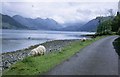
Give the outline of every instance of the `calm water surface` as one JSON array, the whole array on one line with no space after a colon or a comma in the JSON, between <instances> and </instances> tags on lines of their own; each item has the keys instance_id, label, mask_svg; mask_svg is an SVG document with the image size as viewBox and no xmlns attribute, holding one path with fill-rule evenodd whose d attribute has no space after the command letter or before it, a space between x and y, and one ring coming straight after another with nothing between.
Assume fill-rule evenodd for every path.
<instances>
[{"instance_id":1,"label":"calm water surface","mask_svg":"<svg viewBox=\"0 0 120 77\"><path fill-rule=\"evenodd\" d=\"M26 48L32 45L43 43L47 41L56 40L72 39L77 39L84 38L80 35L87 34L93 34L95 33L85 32L73 32L57 31L49 31L33 30L2 30L2 34L1 32L0 34L2 41L2 52L9 52L21 49Z\"/></svg>"}]
</instances>

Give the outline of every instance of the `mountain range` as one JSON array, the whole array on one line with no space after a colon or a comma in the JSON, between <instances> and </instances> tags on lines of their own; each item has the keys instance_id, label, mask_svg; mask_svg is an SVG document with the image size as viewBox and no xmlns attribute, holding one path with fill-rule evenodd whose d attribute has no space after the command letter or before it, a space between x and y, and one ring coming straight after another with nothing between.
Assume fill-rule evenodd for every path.
<instances>
[{"instance_id":1,"label":"mountain range","mask_svg":"<svg viewBox=\"0 0 120 77\"><path fill-rule=\"evenodd\" d=\"M61 25L54 20L49 18L45 19L38 18L34 19L30 18L25 18L21 16L17 15L16 15L12 17L14 19L18 22L27 27L30 29L34 29L47 30L57 30L61 28Z\"/></svg>"},{"instance_id":2,"label":"mountain range","mask_svg":"<svg viewBox=\"0 0 120 77\"><path fill-rule=\"evenodd\" d=\"M0 14L1 17L2 15L2 21L0 23L2 23L2 25L1 25L3 29L33 29L37 30L35 29L42 30L54 30L59 31L57 30L62 31L86 31L91 32L91 31L95 32L96 31L98 26L101 20L101 22L102 22L106 20L113 18L109 16L107 17L96 17L95 19L91 20L85 24L85 23L78 22L76 23L70 23L64 24L67 26L65 27L64 28L62 24L60 24L54 20L49 18L44 19L38 18L34 19L30 18L26 18L19 15L14 15L16 16L11 17L7 15L4 15Z\"/></svg>"},{"instance_id":3,"label":"mountain range","mask_svg":"<svg viewBox=\"0 0 120 77\"><path fill-rule=\"evenodd\" d=\"M7 15L4 15L0 14L0 19L1 17L2 21L0 21L0 28L5 29L27 29L29 28L14 20L14 19Z\"/></svg>"}]
</instances>

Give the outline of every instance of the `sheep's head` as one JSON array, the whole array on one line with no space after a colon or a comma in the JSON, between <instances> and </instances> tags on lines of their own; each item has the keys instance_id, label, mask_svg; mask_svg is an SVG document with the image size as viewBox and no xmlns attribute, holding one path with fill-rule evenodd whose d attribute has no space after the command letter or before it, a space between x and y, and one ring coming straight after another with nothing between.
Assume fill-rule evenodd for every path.
<instances>
[{"instance_id":1,"label":"sheep's head","mask_svg":"<svg viewBox=\"0 0 120 77\"><path fill-rule=\"evenodd\" d=\"M35 54L33 52L35 51L31 50L28 54L28 56L33 56Z\"/></svg>"}]
</instances>

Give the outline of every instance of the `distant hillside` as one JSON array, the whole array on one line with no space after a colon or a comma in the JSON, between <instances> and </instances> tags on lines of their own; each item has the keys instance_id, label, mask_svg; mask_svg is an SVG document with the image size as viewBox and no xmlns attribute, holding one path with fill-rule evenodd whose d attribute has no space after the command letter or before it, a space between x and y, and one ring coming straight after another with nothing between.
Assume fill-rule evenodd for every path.
<instances>
[{"instance_id":1,"label":"distant hillside","mask_svg":"<svg viewBox=\"0 0 120 77\"><path fill-rule=\"evenodd\" d=\"M59 30L70 31L83 31L92 32L96 32L97 30L98 25L99 27L99 23L103 23L101 22L111 19L115 18L113 17L109 17L111 16L107 17L96 17L95 19L91 20L85 24L84 23L86 22L81 23L83 22L79 23L80 22L76 23L70 23L64 24L67 26Z\"/></svg>"},{"instance_id":2,"label":"distant hillside","mask_svg":"<svg viewBox=\"0 0 120 77\"><path fill-rule=\"evenodd\" d=\"M52 19L47 18L47 19L36 18L36 19L29 18L25 18L21 16L17 15L16 15L12 17L14 18L12 19L14 19L23 25L26 25L24 26L31 28L29 29L34 29L47 30L59 30L62 26L54 20Z\"/></svg>"},{"instance_id":3,"label":"distant hillside","mask_svg":"<svg viewBox=\"0 0 120 77\"><path fill-rule=\"evenodd\" d=\"M27 29L27 27L14 20L14 19L7 15L0 14L0 19L1 17L2 21L0 21L0 28L5 29Z\"/></svg>"},{"instance_id":4,"label":"distant hillside","mask_svg":"<svg viewBox=\"0 0 120 77\"><path fill-rule=\"evenodd\" d=\"M7 15L4 15L0 14L0 18L2 15L2 21L0 21L1 24L2 22L2 25L1 25L3 29L31 29L46 30L53 30L68 31L86 31L90 32L94 31L93 32L97 31L97 26L98 28L99 23L101 23L106 20L112 19L115 17L109 17L111 16L107 17L98 17L92 20L85 24L84 24L85 22L70 23L64 24L66 27L62 27L64 26L58 23L54 20L49 18L45 19L38 18L34 19L30 18L26 18L19 15L14 15L16 16L11 17Z\"/></svg>"},{"instance_id":5,"label":"distant hillside","mask_svg":"<svg viewBox=\"0 0 120 77\"><path fill-rule=\"evenodd\" d=\"M109 17L97 17L97 18L90 21L84 25L79 28L79 29L77 30L84 31L93 32L91 31L96 32L97 31L97 27L98 27L100 22L101 23L104 21L115 18L113 17L107 16Z\"/></svg>"},{"instance_id":6,"label":"distant hillside","mask_svg":"<svg viewBox=\"0 0 120 77\"><path fill-rule=\"evenodd\" d=\"M94 19L90 21L84 25L79 28L80 31L89 31L87 32L91 31L89 32L93 31L96 31L97 27L99 24L99 20L98 19Z\"/></svg>"}]
</instances>

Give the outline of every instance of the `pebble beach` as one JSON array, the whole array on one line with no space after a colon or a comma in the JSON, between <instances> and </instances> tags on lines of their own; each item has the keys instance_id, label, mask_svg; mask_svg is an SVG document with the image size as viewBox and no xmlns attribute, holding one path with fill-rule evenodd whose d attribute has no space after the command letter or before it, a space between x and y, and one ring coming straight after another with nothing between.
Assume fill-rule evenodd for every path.
<instances>
[{"instance_id":1,"label":"pebble beach","mask_svg":"<svg viewBox=\"0 0 120 77\"><path fill-rule=\"evenodd\" d=\"M57 40L49 41L44 43L31 46L27 48L15 51L3 53L2 53L1 57L2 55L2 61L1 62L3 63L0 63L1 65L1 69L3 70L7 69L13 64L14 64L19 61L25 59L23 58L28 57L29 52L33 49L40 45L41 45L45 46L46 50L46 54L49 54L53 52L57 52L61 51L61 49L70 44L73 42L79 41L81 39L75 39L73 40Z\"/></svg>"}]
</instances>

